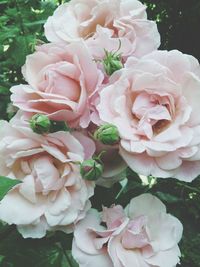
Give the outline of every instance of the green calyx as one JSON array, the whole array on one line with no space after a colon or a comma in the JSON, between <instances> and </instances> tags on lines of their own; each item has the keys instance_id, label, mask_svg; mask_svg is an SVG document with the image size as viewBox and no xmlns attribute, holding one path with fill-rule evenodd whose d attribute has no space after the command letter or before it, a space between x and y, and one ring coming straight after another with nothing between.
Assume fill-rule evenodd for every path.
<instances>
[{"instance_id":1,"label":"green calyx","mask_svg":"<svg viewBox=\"0 0 200 267\"><path fill-rule=\"evenodd\" d=\"M107 75L111 76L114 72L123 68L123 65L121 60L121 56L122 55L111 52L109 52L105 50L105 54L106 54L105 58L103 60L103 64L105 71Z\"/></svg>"},{"instance_id":2,"label":"green calyx","mask_svg":"<svg viewBox=\"0 0 200 267\"><path fill-rule=\"evenodd\" d=\"M105 53L105 58L103 60L103 64L106 74L110 76L116 71L117 71L123 68L123 65L121 55L120 53L116 53L120 50L121 46L121 41L119 41L119 48L114 52L110 52L104 49Z\"/></svg>"},{"instance_id":3,"label":"green calyx","mask_svg":"<svg viewBox=\"0 0 200 267\"><path fill-rule=\"evenodd\" d=\"M94 159L91 159L83 161L80 167L80 172L83 179L92 181L96 181L102 175L103 171L103 165L101 163Z\"/></svg>"},{"instance_id":4,"label":"green calyx","mask_svg":"<svg viewBox=\"0 0 200 267\"><path fill-rule=\"evenodd\" d=\"M43 134L52 133L60 131L72 131L64 121L58 121L50 120L46 115L40 114L35 114L29 121L30 126L33 131L34 132L38 134Z\"/></svg>"},{"instance_id":5,"label":"green calyx","mask_svg":"<svg viewBox=\"0 0 200 267\"><path fill-rule=\"evenodd\" d=\"M51 123L49 119L46 115L40 114L36 114L30 119L29 124L30 122L30 126L33 131L34 132L38 134L41 134L48 133L50 129Z\"/></svg>"},{"instance_id":6,"label":"green calyx","mask_svg":"<svg viewBox=\"0 0 200 267\"><path fill-rule=\"evenodd\" d=\"M105 124L101 126L95 131L94 136L95 139L100 141L102 143L106 145L113 145L118 143L120 139L119 133L117 127L115 125L109 124Z\"/></svg>"}]
</instances>

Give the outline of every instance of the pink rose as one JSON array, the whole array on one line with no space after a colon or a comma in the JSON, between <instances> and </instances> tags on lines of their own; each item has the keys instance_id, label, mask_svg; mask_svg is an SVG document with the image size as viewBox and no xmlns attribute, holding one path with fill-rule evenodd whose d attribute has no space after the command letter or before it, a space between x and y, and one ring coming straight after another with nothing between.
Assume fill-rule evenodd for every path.
<instances>
[{"instance_id":1,"label":"pink rose","mask_svg":"<svg viewBox=\"0 0 200 267\"><path fill-rule=\"evenodd\" d=\"M120 153L128 165L135 171L144 175L152 175L156 177L173 177L185 181L192 181L200 172L200 119L197 115L200 110L200 69L198 61L191 56L185 55L178 51L156 51L140 59L133 58L129 58L124 69L115 73L110 80L110 84L103 89L100 94L100 103L97 108L101 119L106 122L111 123L117 126L121 137L120 148Z\"/></svg>"},{"instance_id":2,"label":"pink rose","mask_svg":"<svg viewBox=\"0 0 200 267\"><path fill-rule=\"evenodd\" d=\"M22 182L7 194L0 204L0 219L10 224L16 224L23 237L41 238L45 235L46 231L57 230L62 230L68 232L72 232L74 223L83 218L86 212L90 207L90 202L88 199L93 195L94 183L83 180L80 175L80 165L74 162L81 162L86 158L90 158L95 150L94 143L88 138L79 133L71 134L67 132L58 132L42 136L34 133L29 127L24 117L20 118L18 113L10 123L2 120L0 131L0 174L12 178L21 180Z\"/></svg>"},{"instance_id":3,"label":"pink rose","mask_svg":"<svg viewBox=\"0 0 200 267\"><path fill-rule=\"evenodd\" d=\"M97 68L96 64L90 54L88 49L84 43L81 42L68 45L62 44L45 44L37 48L36 52L28 56L25 64L23 68L23 73L26 80L30 85L19 85L11 88L12 95L11 98L15 106L30 114L39 113L48 115L50 119L57 120L64 120L72 127L80 126L84 128L87 127L91 119L92 113L92 98L102 81L104 75Z\"/></svg>"},{"instance_id":4,"label":"pink rose","mask_svg":"<svg viewBox=\"0 0 200 267\"><path fill-rule=\"evenodd\" d=\"M91 209L85 218L76 225L74 233L74 237L72 251L74 257L81 267L131 267L149 267L153 266L162 267L175 267L179 261L180 253L178 245L182 235L182 225L179 220L171 215L166 213L166 207L159 199L149 194L144 194L132 199L124 211L122 207L118 205L110 208L104 208L100 215L97 210Z\"/></svg>"},{"instance_id":5,"label":"pink rose","mask_svg":"<svg viewBox=\"0 0 200 267\"><path fill-rule=\"evenodd\" d=\"M66 3L58 7L53 16L49 17L45 25L45 34L48 40L52 42L70 42L80 40L80 38L91 40L93 40L93 46L96 46L103 53L103 48L110 49L114 49L119 46L119 40L121 40L122 46L122 52L126 55L133 55L140 56L148 53L158 48L160 44L160 37L155 22L147 20L146 7L140 2L136 0L89 0L72 0L68 3Z\"/></svg>"}]
</instances>

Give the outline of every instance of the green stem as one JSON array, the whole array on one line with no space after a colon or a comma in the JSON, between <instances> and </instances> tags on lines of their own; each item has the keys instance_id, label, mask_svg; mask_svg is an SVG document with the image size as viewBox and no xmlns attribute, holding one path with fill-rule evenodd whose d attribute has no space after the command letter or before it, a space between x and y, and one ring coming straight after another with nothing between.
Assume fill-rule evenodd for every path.
<instances>
[{"instance_id":1,"label":"green stem","mask_svg":"<svg viewBox=\"0 0 200 267\"><path fill-rule=\"evenodd\" d=\"M181 186L191 190L195 192L200 194L200 190L191 186L187 185L188 184L183 184L179 182L176 183Z\"/></svg>"}]
</instances>

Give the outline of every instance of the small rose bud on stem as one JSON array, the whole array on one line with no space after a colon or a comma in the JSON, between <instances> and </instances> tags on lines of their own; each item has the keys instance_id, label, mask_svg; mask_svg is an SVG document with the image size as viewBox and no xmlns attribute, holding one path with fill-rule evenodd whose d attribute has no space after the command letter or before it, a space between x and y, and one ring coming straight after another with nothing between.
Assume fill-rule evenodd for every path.
<instances>
[{"instance_id":1,"label":"small rose bud on stem","mask_svg":"<svg viewBox=\"0 0 200 267\"><path fill-rule=\"evenodd\" d=\"M80 167L80 172L83 178L83 179L92 181L96 181L102 175L103 171L103 167L101 163L94 159L91 159L83 161Z\"/></svg>"},{"instance_id":2,"label":"small rose bud on stem","mask_svg":"<svg viewBox=\"0 0 200 267\"><path fill-rule=\"evenodd\" d=\"M63 121L58 121L50 120L46 115L40 114L35 114L29 121L30 126L33 131L38 134L43 134L52 133L60 131L71 131L72 129L68 127L68 125Z\"/></svg>"},{"instance_id":3,"label":"small rose bud on stem","mask_svg":"<svg viewBox=\"0 0 200 267\"><path fill-rule=\"evenodd\" d=\"M113 145L118 143L120 139L118 130L116 126L112 124L105 124L101 126L95 131L94 136L95 139L100 141L102 143L106 145Z\"/></svg>"},{"instance_id":4,"label":"small rose bud on stem","mask_svg":"<svg viewBox=\"0 0 200 267\"><path fill-rule=\"evenodd\" d=\"M30 122L30 126L33 131L34 132L38 134L41 134L48 133L50 129L51 123L49 119L46 115L40 114L36 114L30 119L29 124Z\"/></svg>"}]
</instances>

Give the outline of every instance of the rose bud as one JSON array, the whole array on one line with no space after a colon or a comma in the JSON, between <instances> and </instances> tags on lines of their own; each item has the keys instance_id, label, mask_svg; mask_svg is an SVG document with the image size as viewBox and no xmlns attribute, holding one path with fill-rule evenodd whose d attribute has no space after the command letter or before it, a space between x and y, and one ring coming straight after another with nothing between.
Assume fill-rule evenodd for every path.
<instances>
[{"instance_id":1,"label":"rose bud","mask_svg":"<svg viewBox=\"0 0 200 267\"><path fill-rule=\"evenodd\" d=\"M95 131L94 136L95 139L100 141L101 142L106 145L113 145L119 142L119 138L120 139L118 130L116 126L111 124L105 124L101 126Z\"/></svg>"},{"instance_id":2,"label":"rose bud","mask_svg":"<svg viewBox=\"0 0 200 267\"><path fill-rule=\"evenodd\" d=\"M123 68L123 65L121 61L121 55L119 54L114 53L106 51L105 50L106 55L104 59L103 60L103 64L105 71L107 75L111 76L114 72Z\"/></svg>"},{"instance_id":3,"label":"rose bud","mask_svg":"<svg viewBox=\"0 0 200 267\"><path fill-rule=\"evenodd\" d=\"M34 132L40 134L48 133L50 129L51 123L51 122L47 116L42 114L36 114L30 119L29 124L30 122L30 126L33 131Z\"/></svg>"},{"instance_id":4,"label":"rose bud","mask_svg":"<svg viewBox=\"0 0 200 267\"><path fill-rule=\"evenodd\" d=\"M82 176L85 180L96 180L101 176L103 172L103 168L102 164L97 161L97 160L94 159L91 159L83 161L80 167L80 172Z\"/></svg>"}]
</instances>

